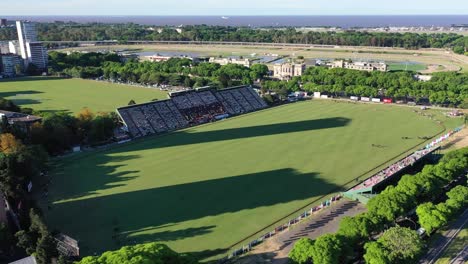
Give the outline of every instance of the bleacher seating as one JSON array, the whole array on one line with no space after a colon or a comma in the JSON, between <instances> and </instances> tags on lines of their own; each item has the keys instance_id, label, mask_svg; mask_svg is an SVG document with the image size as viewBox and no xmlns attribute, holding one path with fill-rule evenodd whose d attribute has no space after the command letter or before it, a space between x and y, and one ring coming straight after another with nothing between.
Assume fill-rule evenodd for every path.
<instances>
[{"instance_id":1,"label":"bleacher seating","mask_svg":"<svg viewBox=\"0 0 468 264\"><path fill-rule=\"evenodd\" d=\"M164 121L160 116L156 109L155 109L153 105L149 104L145 105L144 104L141 108L146 118L149 122L156 132L161 133L166 132L168 129L165 122Z\"/></svg>"},{"instance_id":2,"label":"bleacher seating","mask_svg":"<svg viewBox=\"0 0 468 264\"><path fill-rule=\"evenodd\" d=\"M227 90L225 91L220 91L220 93L223 99L226 100L227 104L229 104L231 107L233 112L231 113L234 114L241 114L247 112L231 93L231 92Z\"/></svg>"},{"instance_id":3,"label":"bleacher seating","mask_svg":"<svg viewBox=\"0 0 468 264\"><path fill-rule=\"evenodd\" d=\"M127 109L120 109L119 112L122 119L124 120L130 134L134 137L142 136L137 126L135 125L131 116L128 112Z\"/></svg>"},{"instance_id":4,"label":"bleacher seating","mask_svg":"<svg viewBox=\"0 0 468 264\"><path fill-rule=\"evenodd\" d=\"M165 122L168 129L169 130L174 130L178 128L178 123L176 119L169 108L167 106L165 101L160 101L153 104L153 105L156 110L160 115L161 117Z\"/></svg>"},{"instance_id":5,"label":"bleacher seating","mask_svg":"<svg viewBox=\"0 0 468 264\"><path fill-rule=\"evenodd\" d=\"M239 89L232 89L234 90L229 90L229 91L246 112L250 112L250 111L254 110L254 109L247 100L240 92Z\"/></svg>"},{"instance_id":6,"label":"bleacher seating","mask_svg":"<svg viewBox=\"0 0 468 264\"><path fill-rule=\"evenodd\" d=\"M219 90L220 91L207 89L192 91L187 91L171 94L170 99L123 107L116 109L127 128L130 134L134 137L144 136L156 133L162 133L203 123L215 121L217 116L222 116L226 114L232 115L236 115L258 110L267 107L266 104L253 89L247 86L242 86Z\"/></svg>"},{"instance_id":7,"label":"bleacher seating","mask_svg":"<svg viewBox=\"0 0 468 264\"><path fill-rule=\"evenodd\" d=\"M171 100L167 100L166 103L169 108L172 112L173 116L174 116L178 123L178 128L182 128L187 126L188 125L188 121L185 119L184 118L180 111L176 106Z\"/></svg>"}]
</instances>

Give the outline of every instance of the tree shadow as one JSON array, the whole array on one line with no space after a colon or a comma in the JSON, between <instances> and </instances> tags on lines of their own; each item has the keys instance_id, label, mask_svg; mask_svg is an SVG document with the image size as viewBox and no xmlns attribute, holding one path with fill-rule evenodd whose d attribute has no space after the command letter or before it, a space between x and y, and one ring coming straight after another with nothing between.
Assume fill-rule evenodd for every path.
<instances>
[{"instance_id":1,"label":"tree shadow","mask_svg":"<svg viewBox=\"0 0 468 264\"><path fill-rule=\"evenodd\" d=\"M149 141L145 140L143 144L139 144L137 148L142 149L161 148L179 146L203 143L239 139L257 137L283 134L324 129L336 128L346 126L351 122L351 119L340 117L330 118L316 119L292 122L253 126L247 127L233 128L199 132L195 128L186 130L179 131L161 136L157 136L165 139Z\"/></svg>"},{"instance_id":2,"label":"tree shadow","mask_svg":"<svg viewBox=\"0 0 468 264\"><path fill-rule=\"evenodd\" d=\"M9 97L21 96L28 95L40 94L44 92L32 90L25 90L23 91L4 91L0 92L0 97L4 98ZM13 100L15 98L10 98L10 100Z\"/></svg>"},{"instance_id":3,"label":"tree shadow","mask_svg":"<svg viewBox=\"0 0 468 264\"><path fill-rule=\"evenodd\" d=\"M26 76L28 77L9 78L4 79L0 80L0 82L17 82L34 81L43 81L58 80L69 79L71 78L61 77L43 76Z\"/></svg>"},{"instance_id":4,"label":"tree shadow","mask_svg":"<svg viewBox=\"0 0 468 264\"><path fill-rule=\"evenodd\" d=\"M152 227L146 228L139 230L134 231L136 232L151 232L151 234L139 234L137 238L141 241L150 241L154 242L163 241L167 242L168 241L173 241L189 237L193 237L203 235L210 233L215 226L214 225L199 227L192 228L188 228L172 231L170 230L158 232L155 232L155 230L168 227L173 225L165 225L161 227ZM119 237L127 241L132 239L132 234L135 232L123 232L119 233Z\"/></svg>"},{"instance_id":5,"label":"tree shadow","mask_svg":"<svg viewBox=\"0 0 468 264\"><path fill-rule=\"evenodd\" d=\"M300 200L305 200L313 197L327 194L340 188L321 179L317 173L300 173L293 169L288 168L210 180L175 185L88 198L78 200L57 202L53 206L54 213L61 215L57 221L57 228L79 240L83 246L84 252L100 252L116 248L120 245L158 241L164 242L180 240L186 238L205 235L211 232L214 226L207 226L176 229L178 223L207 217L236 212ZM233 227L247 225L258 216L253 215L241 220ZM170 226L171 231L157 232L157 230L176 223L176 226ZM117 235L120 241L117 245L114 240ZM216 226L226 224L221 221ZM200 238L200 244L204 240Z\"/></svg>"},{"instance_id":6,"label":"tree shadow","mask_svg":"<svg viewBox=\"0 0 468 264\"><path fill-rule=\"evenodd\" d=\"M80 197L99 194L97 192L121 186L125 186L124 182L136 178L139 171L124 171L118 172L118 169L125 165L108 165L107 162L124 162L132 159L136 159L140 157L139 155L132 155L113 157L106 155L102 155L95 161L98 161L95 166L92 166L92 172L80 166L80 162L74 162L73 157L66 160L74 167L72 168L80 171L81 173L79 177L67 177L67 171L61 166L55 166L52 182L52 186L54 189L54 193L53 197L54 201L59 201L65 199L75 199Z\"/></svg>"},{"instance_id":7,"label":"tree shadow","mask_svg":"<svg viewBox=\"0 0 468 264\"><path fill-rule=\"evenodd\" d=\"M7 99L11 101L15 104L19 106L30 105L35 105L40 104L43 102L35 99L21 99L9 98Z\"/></svg>"},{"instance_id":8,"label":"tree shadow","mask_svg":"<svg viewBox=\"0 0 468 264\"><path fill-rule=\"evenodd\" d=\"M224 262L226 263L247 264L258 264L277 263L281 263L285 264L290 263L288 258L286 257L282 257L280 258L276 256L279 255L275 252L266 252L262 253L258 253L256 254L249 253L243 256L241 256L229 261ZM214 261L213 264L215 263Z\"/></svg>"},{"instance_id":9,"label":"tree shadow","mask_svg":"<svg viewBox=\"0 0 468 264\"><path fill-rule=\"evenodd\" d=\"M58 114L61 113L69 114L73 114L74 113L69 110L64 110L66 109L59 110L50 109L46 110L37 110L38 113L48 114L49 113L53 114L54 113Z\"/></svg>"}]
</instances>

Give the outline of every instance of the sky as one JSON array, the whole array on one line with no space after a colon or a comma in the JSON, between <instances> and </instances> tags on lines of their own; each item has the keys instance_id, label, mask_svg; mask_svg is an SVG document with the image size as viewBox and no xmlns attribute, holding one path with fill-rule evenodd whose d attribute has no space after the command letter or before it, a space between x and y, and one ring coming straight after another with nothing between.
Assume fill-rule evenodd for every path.
<instances>
[{"instance_id":1,"label":"sky","mask_svg":"<svg viewBox=\"0 0 468 264\"><path fill-rule=\"evenodd\" d=\"M422 15L426 14L435 15L451 14L468 15L468 0L462 0L231 0L227 1L219 0L1 0L0 15L10 16L19 15L115 15L152 15L156 16L169 15L223 15L227 16L242 15L398 15L417 14Z\"/></svg>"}]
</instances>

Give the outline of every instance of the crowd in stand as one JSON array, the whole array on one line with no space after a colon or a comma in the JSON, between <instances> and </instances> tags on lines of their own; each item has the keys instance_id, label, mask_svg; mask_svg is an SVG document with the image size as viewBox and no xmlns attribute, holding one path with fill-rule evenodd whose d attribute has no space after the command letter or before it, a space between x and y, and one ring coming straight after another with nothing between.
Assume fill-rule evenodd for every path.
<instances>
[{"instance_id":1,"label":"crowd in stand","mask_svg":"<svg viewBox=\"0 0 468 264\"><path fill-rule=\"evenodd\" d=\"M374 186L387 178L392 176L403 169L414 164L420 159L435 149L431 148L429 149L425 149L417 151L401 160L393 164L369 178L360 184L352 188L352 190L357 190L365 188Z\"/></svg>"},{"instance_id":2,"label":"crowd in stand","mask_svg":"<svg viewBox=\"0 0 468 264\"><path fill-rule=\"evenodd\" d=\"M217 90L188 91L171 95L171 99L124 107L117 109L128 130L133 137L137 137L144 136L156 133L162 133L190 126L213 121L219 116L228 114L231 115L236 115L258 110L266 107L267 105L251 87L245 86L241 86L217 91Z\"/></svg>"}]
</instances>

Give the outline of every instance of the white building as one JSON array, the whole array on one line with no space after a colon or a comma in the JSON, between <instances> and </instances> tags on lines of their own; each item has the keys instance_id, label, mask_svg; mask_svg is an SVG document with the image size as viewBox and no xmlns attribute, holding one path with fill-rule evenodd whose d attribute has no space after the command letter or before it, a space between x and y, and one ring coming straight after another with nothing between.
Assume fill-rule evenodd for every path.
<instances>
[{"instance_id":1,"label":"white building","mask_svg":"<svg viewBox=\"0 0 468 264\"><path fill-rule=\"evenodd\" d=\"M20 46L20 54L24 60L28 59L27 48L27 43L30 42L36 42L37 40L36 28L36 24L31 22L17 21L16 22L16 23L18 38Z\"/></svg>"},{"instance_id":2,"label":"white building","mask_svg":"<svg viewBox=\"0 0 468 264\"><path fill-rule=\"evenodd\" d=\"M47 51L40 42L37 41L36 24L32 22L16 21L16 25L17 29L19 44L19 53L25 62L25 66L29 65L30 63L35 65L39 69L47 69Z\"/></svg>"},{"instance_id":3,"label":"white building","mask_svg":"<svg viewBox=\"0 0 468 264\"><path fill-rule=\"evenodd\" d=\"M424 82L429 81L433 78L432 77L431 75L416 75L412 76L415 77L413 78L419 81L423 81Z\"/></svg>"},{"instance_id":4,"label":"white building","mask_svg":"<svg viewBox=\"0 0 468 264\"><path fill-rule=\"evenodd\" d=\"M296 76L301 76L304 72L306 68L306 64L304 64L303 64L281 63L283 64L275 64L274 67L273 75L275 78L284 79L289 79Z\"/></svg>"},{"instance_id":5,"label":"white building","mask_svg":"<svg viewBox=\"0 0 468 264\"><path fill-rule=\"evenodd\" d=\"M8 44L9 49L9 53L20 55L20 49L19 42L17 41L9 41Z\"/></svg>"},{"instance_id":6,"label":"white building","mask_svg":"<svg viewBox=\"0 0 468 264\"><path fill-rule=\"evenodd\" d=\"M20 67L21 70L24 64L22 59L19 55L13 54L3 54L1 55L0 56L0 74L3 76L10 77L15 76L17 71L17 67Z\"/></svg>"},{"instance_id":7,"label":"white building","mask_svg":"<svg viewBox=\"0 0 468 264\"><path fill-rule=\"evenodd\" d=\"M341 60L337 60L328 65L332 68L342 68L358 70L367 71L380 71L384 72L387 71L387 64L386 64L382 62L354 62Z\"/></svg>"},{"instance_id":8,"label":"white building","mask_svg":"<svg viewBox=\"0 0 468 264\"><path fill-rule=\"evenodd\" d=\"M246 67L250 67L251 65L251 61L248 59L244 59L238 58L240 59L232 58L220 58L210 57L209 62L212 63L217 63L221 65L234 64L242 65L242 66Z\"/></svg>"},{"instance_id":9,"label":"white building","mask_svg":"<svg viewBox=\"0 0 468 264\"><path fill-rule=\"evenodd\" d=\"M39 69L46 69L48 64L48 56L46 48L44 47L42 43L38 42L31 42L26 45L29 63L33 64L34 65Z\"/></svg>"}]
</instances>

